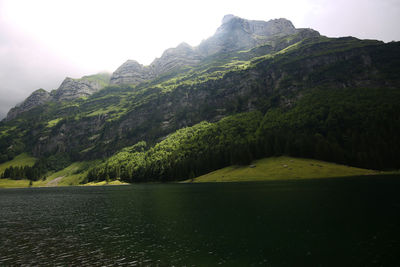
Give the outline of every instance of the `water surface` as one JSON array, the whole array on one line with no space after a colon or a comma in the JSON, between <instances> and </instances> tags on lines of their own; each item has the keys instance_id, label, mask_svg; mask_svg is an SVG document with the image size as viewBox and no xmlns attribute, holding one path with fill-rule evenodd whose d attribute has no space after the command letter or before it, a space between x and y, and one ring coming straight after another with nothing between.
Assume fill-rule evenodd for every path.
<instances>
[{"instance_id":1,"label":"water surface","mask_svg":"<svg viewBox=\"0 0 400 267\"><path fill-rule=\"evenodd\" d=\"M211 266L215 265L236 266L381 266L394 266L400 264L400 177L366 177L358 178L252 183L168 184L145 184L126 186L7 189L0 190L0 265L110 265Z\"/></svg>"}]
</instances>

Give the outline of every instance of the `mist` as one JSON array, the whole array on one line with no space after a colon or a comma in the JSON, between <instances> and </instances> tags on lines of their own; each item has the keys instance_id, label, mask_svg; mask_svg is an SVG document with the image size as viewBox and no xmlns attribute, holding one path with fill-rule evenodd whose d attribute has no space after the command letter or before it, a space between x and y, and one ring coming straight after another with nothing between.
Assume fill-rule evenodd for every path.
<instances>
[{"instance_id":1,"label":"mist","mask_svg":"<svg viewBox=\"0 0 400 267\"><path fill-rule=\"evenodd\" d=\"M57 88L66 76L80 76L84 71L77 66L71 64L66 60L58 57L39 44L25 36L18 35L18 33L9 31L0 25L0 119L5 117L10 108L21 102L37 89L43 88L49 91Z\"/></svg>"}]
</instances>

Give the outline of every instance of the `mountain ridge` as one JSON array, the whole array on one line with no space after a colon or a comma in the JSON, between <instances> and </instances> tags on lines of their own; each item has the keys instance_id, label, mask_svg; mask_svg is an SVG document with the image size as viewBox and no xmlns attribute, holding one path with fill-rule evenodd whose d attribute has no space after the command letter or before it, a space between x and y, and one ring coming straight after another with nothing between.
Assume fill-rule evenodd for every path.
<instances>
[{"instance_id":1,"label":"mountain ridge","mask_svg":"<svg viewBox=\"0 0 400 267\"><path fill-rule=\"evenodd\" d=\"M398 111L400 80L399 74L400 64L400 43L385 43L373 40L360 40L352 37L338 38L328 38L311 29L293 29L289 24L287 29L293 34L277 34L256 47L246 48L254 42L251 31L258 31L254 25L234 16L224 18L222 32L231 27L240 30L221 35L229 48L204 57L196 64L182 64L182 57L176 56L176 48L166 50L162 57L172 56L165 66L159 58L157 65L160 71L156 76L143 78L137 84L111 83L87 97L66 100L60 102L48 101L18 115L18 119L0 123L0 136L1 160L6 160L21 152L29 152L39 158L37 170L48 168L55 170L64 162L96 160L103 159L102 163L90 168L88 179L95 180L101 177L120 178L126 181L137 181L183 179L193 175L200 175L207 171L237 163L242 164L253 158L283 154L320 159L362 167L395 168L400 165L398 159L394 157L400 149L397 135L399 124L395 116ZM127 81L144 70L154 76L154 69L134 61L126 61L139 70L131 72L127 67ZM250 38L250 42L239 43L239 48L230 45L241 33ZM182 43L178 48L192 55L194 48ZM278 19L278 25L289 23ZM212 38L211 47L217 43ZM250 34L242 29L251 29ZM380 160L374 158L379 154Z\"/></svg>"},{"instance_id":2,"label":"mountain ridge","mask_svg":"<svg viewBox=\"0 0 400 267\"><path fill-rule=\"evenodd\" d=\"M57 89L50 92L43 89L39 89L35 91L22 102L14 107L10 109L3 121L9 121L15 118L20 114L24 112L28 111L35 107L43 104L47 102L52 101L58 102L72 100L77 99L83 97L87 97L105 87L108 83L109 78L107 73L99 73L94 75L84 76L81 78L77 79L66 77Z\"/></svg>"},{"instance_id":3,"label":"mountain ridge","mask_svg":"<svg viewBox=\"0 0 400 267\"><path fill-rule=\"evenodd\" d=\"M225 15L222 21L222 25L218 28L213 36L203 41L198 46L193 47L183 42L175 48L170 48L165 50L160 58L156 58L150 65L145 66L134 60L128 60L117 69L113 74L111 78L111 84L137 84L154 78L183 66L194 66L199 63L202 59L222 51L227 52L250 49L260 45L265 44L273 38L281 37L293 34L300 31L309 31L315 36L319 36L319 33L310 29L296 29L290 21L282 18L265 21L248 20L232 15Z\"/></svg>"},{"instance_id":4,"label":"mountain ridge","mask_svg":"<svg viewBox=\"0 0 400 267\"><path fill-rule=\"evenodd\" d=\"M125 85L123 84L136 85L154 79L166 73L185 67L195 66L207 57L222 51L226 52L250 49L260 45L265 44L270 41L270 37L276 38L304 31L304 35L316 37L319 33L310 29L297 29L293 26L292 22L284 18L278 19L273 19L268 21L248 20L232 15L226 15L222 20L221 26L217 29L215 34L209 38L201 42L197 47L193 47L188 44L183 42L174 48L169 48L164 51L160 58L155 58L151 64L146 66L141 64L135 60L128 60L125 62L112 73L107 84L101 83L95 80L90 80L85 76L79 79L74 79L67 76L57 90L53 91L50 96L31 94L22 104L11 109L3 120L8 121L14 118L19 114L48 101L62 101L76 99L82 97L87 97L105 87L108 83L111 85ZM225 41L230 38L235 40L229 42Z\"/></svg>"}]
</instances>

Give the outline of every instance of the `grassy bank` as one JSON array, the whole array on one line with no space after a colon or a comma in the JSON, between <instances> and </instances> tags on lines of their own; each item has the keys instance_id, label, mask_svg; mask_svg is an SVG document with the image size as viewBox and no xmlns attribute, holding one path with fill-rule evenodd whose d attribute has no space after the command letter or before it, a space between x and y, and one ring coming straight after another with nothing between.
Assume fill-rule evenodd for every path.
<instances>
[{"instance_id":1,"label":"grassy bank","mask_svg":"<svg viewBox=\"0 0 400 267\"><path fill-rule=\"evenodd\" d=\"M67 186L76 186L80 185L87 186L115 185L128 184L120 181L112 181L108 182L104 181L100 182L83 183L87 174L87 170L90 165L96 163L90 162L75 162L67 167L57 172L52 173L47 176L46 179L33 182L30 186L30 181L25 179L20 180L6 179L0 179L0 188L12 188L35 187L44 187ZM21 162L21 166L25 166L26 162L22 161L20 156L19 161L13 162ZM9 166L18 166L16 165L6 165ZM32 164L34 164L34 160Z\"/></svg>"},{"instance_id":2,"label":"grassy bank","mask_svg":"<svg viewBox=\"0 0 400 267\"><path fill-rule=\"evenodd\" d=\"M40 180L33 183L33 187L42 186L64 186L77 185L81 184L84 180L86 176L87 172L86 173L87 166L91 164L90 162L75 162L60 171L51 174L47 176L45 180Z\"/></svg>"},{"instance_id":3,"label":"grassy bank","mask_svg":"<svg viewBox=\"0 0 400 267\"><path fill-rule=\"evenodd\" d=\"M250 166L232 166L221 169L215 171L185 182L233 182L256 181L299 179L322 178L368 175L385 174L390 172L381 172L373 170L364 169L310 159L285 157L276 157L266 158L255 161ZM117 180L108 182L104 181L86 183L82 184L87 174L88 165L93 164L93 162L75 162L62 170L51 174L44 180L33 182L32 187L70 186L77 185L91 186L114 185L128 184ZM0 188L8 188L29 187L29 180L23 180L0 179Z\"/></svg>"},{"instance_id":4,"label":"grassy bank","mask_svg":"<svg viewBox=\"0 0 400 267\"><path fill-rule=\"evenodd\" d=\"M383 173L377 171L352 167L331 163L310 159L285 157L281 157L275 157L267 158L255 161L249 166L232 166L217 170L213 172L203 175L192 180L188 180L185 182L230 182L253 181L282 180L291 179L329 178L332 177L340 177L378 174Z\"/></svg>"},{"instance_id":5,"label":"grassy bank","mask_svg":"<svg viewBox=\"0 0 400 267\"><path fill-rule=\"evenodd\" d=\"M4 179L0 179L0 188L18 188L29 187L29 185L30 181L25 179L24 180L20 180Z\"/></svg>"},{"instance_id":6,"label":"grassy bank","mask_svg":"<svg viewBox=\"0 0 400 267\"><path fill-rule=\"evenodd\" d=\"M126 183L118 180L113 180L115 181L105 182L107 181L96 182L92 182L84 184L82 185L85 186L96 186L113 185L127 185L130 183Z\"/></svg>"}]
</instances>

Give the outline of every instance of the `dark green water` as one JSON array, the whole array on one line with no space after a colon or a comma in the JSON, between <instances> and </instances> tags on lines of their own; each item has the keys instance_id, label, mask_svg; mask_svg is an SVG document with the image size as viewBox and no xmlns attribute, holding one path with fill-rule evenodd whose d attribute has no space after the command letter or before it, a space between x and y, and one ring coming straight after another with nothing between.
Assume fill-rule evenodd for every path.
<instances>
[{"instance_id":1,"label":"dark green water","mask_svg":"<svg viewBox=\"0 0 400 267\"><path fill-rule=\"evenodd\" d=\"M0 190L0 265L109 265L212 266L216 265L237 266L400 266L400 177L369 177L362 178L253 183L195 184L152 184L106 187L82 187L15 189Z\"/></svg>"}]
</instances>

